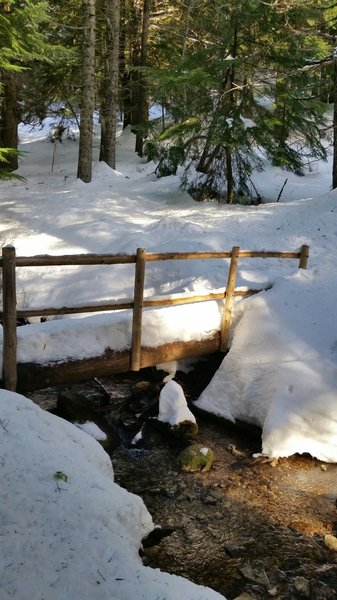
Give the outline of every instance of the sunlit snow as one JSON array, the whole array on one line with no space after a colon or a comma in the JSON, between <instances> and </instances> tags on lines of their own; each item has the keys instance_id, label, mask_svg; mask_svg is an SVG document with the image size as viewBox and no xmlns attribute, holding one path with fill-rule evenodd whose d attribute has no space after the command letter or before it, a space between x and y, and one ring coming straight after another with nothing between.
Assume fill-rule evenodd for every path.
<instances>
[{"instance_id":1,"label":"sunlit snow","mask_svg":"<svg viewBox=\"0 0 337 600\"><path fill-rule=\"evenodd\" d=\"M196 403L199 407L233 421L237 419L260 425L262 433L261 452L272 458L305 452L322 461L337 462L337 325L335 317L337 274L335 255L337 236L337 191L330 192L331 163L315 165L301 178L266 164L266 171L255 176L254 185L267 203L249 207L219 205L212 202L197 203L179 189L179 178L173 176L157 180L153 163L143 164L134 152L134 139L128 130L119 137L116 172L102 163L94 162L93 181L87 185L76 179L77 141L67 140L55 147L48 139L48 129L34 133L22 127L19 136L26 152L19 171L27 180L1 183L1 245L14 244L18 255L85 253L134 253L139 246L150 252L228 250L235 246L250 250L298 250L303 243L310 246L308 270L298 270L296 260L260 259L240 259L236 286L270 289L235 303L229 352L215 375ZM88 599L151 600L214 600L221 595L178 578L142 566L138 553L142 538L154 525L141 500L115 486L109 458L90 435L36 407L31 401L2 390L0 431L1 509L1 589L6 597L84 600ZM108 348L121 349L130 345L131 316L123 312L53 320L18 328L18 356L20 361L48 361L96 355ZM18 269L18 307L62 306L100 302L133 296L134 265ZM146 296L204 293L225 288L228 271L228 260L170 261L146 265ZM144 311L142 338L146 346L175 340L202 339L219 327L221 304L217 302ZM168 365L168 384L173 384L177 364ZM287 179L280 201L275 200ZM99 142L94 138L97 159Z\"/></svg>"}]
</instances>

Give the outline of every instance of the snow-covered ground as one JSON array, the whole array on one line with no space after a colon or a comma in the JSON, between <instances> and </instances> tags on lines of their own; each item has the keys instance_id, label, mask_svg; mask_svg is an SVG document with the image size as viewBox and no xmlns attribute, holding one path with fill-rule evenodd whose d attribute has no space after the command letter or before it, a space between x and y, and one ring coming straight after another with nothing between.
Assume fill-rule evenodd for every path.
<instances>
[{"instance_id":1,"label":"snow-covered ground","mask_svg":"<svg viewBox=\"0 0 337 600\"><path fill-rule=\"evenodd\" d=\"M85 184L76 179L77 142L69 139L55 146L47 138L47 130L31 132L21 128L21 149L27 152L18 171L26 181L1 183L1 244L14 244L19 255L83 253L134 253L138 246L150 252L228 250L235 245L248 250L297 250L303 244L310 244L309 269L299 271L295 260L240 259L237 286L272 288L235 304L230 350L217 373L196 404L231 420L240 419L262 426L261 452L269 456L285 456L304 451L321 460L337 462L337 327L335 315L337 280L335 253L337 230L337 192L330 192L331 163L315 165L305 177L298 177L266 165L266 172L256 175L254 184L268 203L247 207L219 205L212 202L197 203L179 189L178 177L156 178L153 164L143 164L133 151L134 137L127 130L119 138L116 172L96 161L91 184ZM143 503L114 485L108 458L91 436L44 412L23 398L0 390L1 409L0 432L0 468L6 485L1 486L2 533L0 586L8 597L27 598L104 598L124 600L166 598L220 599L218 594L176 578L143 567L137 554L141 538L153 525ZM133 296L134 265L20 269L18 284L18 307L64 306ZM117 349L128 344L131 322L120 314L61 319L20 328L19 360L47 360L96 354L108 345ZM149 263L146 268L146 295L157 296L180 292L201 293L224 288L227 278L228 260ZM220 309L215 301L202 305L162 309L145 313L143 338L149 343L200 336L218 327ZM287 176L288 180L279 203L275 202Z\"/></svg>"},{"instance_id":2,"label":"snow-covered ground","mask_svg":"<svg viewBox=\"0 0 337 600\"><path fill-rule=\"evenodd\" d=\"M113 473L109 457L97 442L85 432L34 405L31 401L17 394L2 392L0 398L1 419L0 424L1 448L0 465L1 481L0 568L0 586L1 598L45 600L165 600L220 600L224 597L208 588L194 585L185 579L143 566L138 552L142 540L154 527L151 517L141 499L121 488L113 482Z\"/></svg>"}]
</instances>

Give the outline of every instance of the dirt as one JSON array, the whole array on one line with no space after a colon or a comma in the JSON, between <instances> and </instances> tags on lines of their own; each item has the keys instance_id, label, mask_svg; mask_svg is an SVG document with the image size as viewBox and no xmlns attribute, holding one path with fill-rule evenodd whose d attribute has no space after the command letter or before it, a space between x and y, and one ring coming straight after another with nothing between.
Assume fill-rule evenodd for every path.
<instances>
[{"instance_id":1,"label":"dirt","mask_svg":"<svg viewBox=\"0 0 337 600\"><path fill-rule=\"evenodd\" d=\"M145 564L189 579L217 590L229 600L242 596L242 600L289 599L329 600L337 599L337 552L326 547L323 539L328 533L337 536L337 464L321 464L309 456L295 456L272 463L252 456L260 451L260 430L241 426L236 427L200 413L193 408L193 400L204 384L203 366L192 375L178 374L177 380L183 387L197 418L199 431L193 439L173 437L154 420L160 386L158 374L151 370L130 376L117 376L71 387L71 391L89 398L101 422L103 414L111 435L109 448L117 484L142 497L158 528L144 541L141 556ZM180 451L193 440L213 449L215 460L209 473L187 473L180 470L177 459ZM145 435L140 445L134 446L130 441L145 422ZM47 396L52 403L61 390L49 390ZM42 392L31 396L40 404L47 394Z\"/></svg>"}]
</instances>

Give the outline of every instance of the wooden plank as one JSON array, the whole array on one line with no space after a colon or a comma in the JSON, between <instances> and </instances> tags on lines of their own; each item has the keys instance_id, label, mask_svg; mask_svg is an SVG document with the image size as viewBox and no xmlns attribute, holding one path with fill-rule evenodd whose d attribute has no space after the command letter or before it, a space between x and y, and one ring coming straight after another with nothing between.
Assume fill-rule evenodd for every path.
<instances>
[{"instance_id":1,"label":"wooden plank","mask_svg":"<svg viewBox=\"0 0 337 600\"><path fill-rule=\"evenodd\" d=\"M143 347L142 351L141 368L143 368L177 360L182 360L186 358L190 358L208 355L220 350L220 332L214 332L213 335L201 341L193 340L186 342L179 342L164 344L155 348Z\"/></svg>"},{"instance_id":2,"label":"wooden plank","mask_svg":"<svg viewBox=\"0 0 337 600\"><path fill-rule=\"evenodd\" d=\"M115 352L108 349L104 355L93 358L62 362L57 362L46 365L35 363L18 363L18 391L22 393L53 386L68 384L89 380L95 377L102 377L130 371L130 350ZM215 332L207 338L201 341L192 340L187 342L177 342L165 344L152 348L142 348L141 368L153 366L174 360L196 357L213 353L219 350L220 344L220 332Z\"/></svg>"},{"instance_id":3,"label":"wooden plank","mask_svg":"<svg viewBox=\"0 0 337 600\"><path fill-rule=\"evenodd\" d=\"M130 362L130 369L137 372L140 368L141 360L141 339L142 317L145 274L145 263L144 256L146 251L142 248L137 248L137 256L135 272L134 297L132 328L132 342Z\"/></svg>"},{"instance_id":4,"label":"wooden plank","mask_svg":"<svg viewBox=\"0 0 337 600\"><path fill-rule=\"evenodd\" d=\"M3 380L5 389L15 391L17 384L17 373L16 362L17 344L16 327L17 323L16 304L15 251L14 246L6 246L2 248L2 269L3 301Z\"/></svg>"},{"instance_id":5,"label":"wooden plank","mask_svg":"<svg viewBox=\"0 0 337 600\"><path fill-rule=\"evenodd\" d=\"M231 259L226 290L225 306L222 324L221 329L221 351L225 352L228 347L228 343L231 320L231 315L233 303L235 286L236 280L236 275L240 248L234 245L231 255Z\"/></svg>"},{"instance_id":6,"label":"wooden plank","mask_svg":"<svg viewBox=\"0 0 337 600\"><path fill-rule=\"evenodd\" d=\"M17 367L18 375L18 379L17 390L21 393L58 385L69 384L88 380L95 377L101 377L117 373L129 372L130 356L130 351L126 350L122 352L114 352L107 350L104 355L87 359L76 360L64 362L59 361L48 364L30 363L18 363Z\"/></svg>"}]
</instances>

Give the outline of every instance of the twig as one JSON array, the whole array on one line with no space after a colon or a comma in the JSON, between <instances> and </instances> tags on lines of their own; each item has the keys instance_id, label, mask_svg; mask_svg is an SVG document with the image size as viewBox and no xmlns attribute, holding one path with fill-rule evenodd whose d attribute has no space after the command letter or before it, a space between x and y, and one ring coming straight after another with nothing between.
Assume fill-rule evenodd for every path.
<instances>
[{"instance_id":1,"label":"twig","mask_svg":"<svg viewBox=\"0 0 337 600\"><path fill-rule=\"evenodd\" d=\"M55 140L54 145L52 160L51 171L53 173L54 164L55 160L55 156L57 143L57 140Z\"/></svg>"},{"instance_id":2,"label":"twig","mask_svg":"<svg viewBox=\"0 0 337 600\"><path fill-rule=\"evenodd\" d=\"M7 432L8 432L7 426L9 422L9 420L7 419L0 419L0 425L6 433Z\"/></svg>"},{"instance_id":3,"label":"twig","mask_svg":"<svg viewBox=\"0 0 337 600\"><path fill-rule=\"evenodd\" d=\"M111 399L111 395L106 388L99 379L95 377L94 380L96 384L100 387L106 397L110 402Z\"/></svg>"},{"instance_id":4,"label":"twig","mask_svg":"<svg viewBox=\"0 0 337 600\"><path fill-rule=\"evenodd\" d=\"M58 480L56 483L56 488L55 492L57 490L60 494L63 491L68 491L68 489L66 488L64 488L60 486Z\"/></svg>"},{"instance_id":5,"label":"twig","mask_svg":"<svg viewBox=\"0 0 337 600\"><path fill-rule=\"evenodd\" d=\"M276 202L279 202L280 199L284 189L287 183L288 179L289 178L286 178L278 195Z\"/></svg>"}]
</instances>

